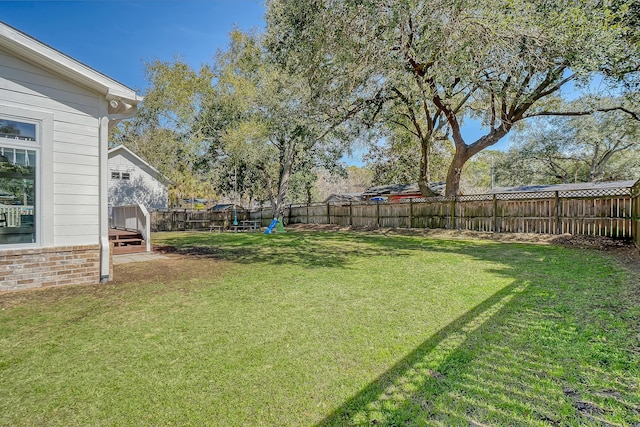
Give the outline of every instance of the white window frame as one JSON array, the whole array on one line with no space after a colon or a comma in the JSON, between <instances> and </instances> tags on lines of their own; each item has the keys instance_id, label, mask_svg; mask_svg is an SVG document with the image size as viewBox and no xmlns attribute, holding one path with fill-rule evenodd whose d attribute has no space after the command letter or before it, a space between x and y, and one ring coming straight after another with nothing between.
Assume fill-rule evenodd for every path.
<instances>
[{"instance_id":1,"label":"white window frame","mask_svg":"<svg viewBox=\"0 0 640 427\"><path fill-rule=\"evenodd\" d=\"M23 141L0 137L0 146L4 147L30 150L36 152L36 172L35 183L34 216L35 238L33 243L0 244L0 251L8 249L51 246L54 240L53 219L54 208L53 203L53 114L0 105L0 118L13 121L34 124L36 125L36 141Z\"/></svg>"}]
</instances>

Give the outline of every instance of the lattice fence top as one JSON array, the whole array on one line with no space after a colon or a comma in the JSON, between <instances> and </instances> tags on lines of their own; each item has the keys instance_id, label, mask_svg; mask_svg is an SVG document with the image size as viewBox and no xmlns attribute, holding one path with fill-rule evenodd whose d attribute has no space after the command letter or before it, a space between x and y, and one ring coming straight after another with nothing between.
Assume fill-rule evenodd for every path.
<instances>
[{"instance_id":1,"label":"lattice fence top","mask_svg":"<svg viewBox=\"0 0 640 427\"><path fill-rule=\"evenodd\" d=\"M476 195L466 195L458 196L456 200L464 202L467 201L484 201L493 200L493 195L489 194L478 194Z\"/></svg>"},{"instance_id":2,"label":"lattice fence top","mask_svg":"<svg viewBox=\"0 0 640 427\"><path fill-rule=\"evenodd\" d=\"M503 192L505 193L463 195L455 197L453 196L440 196L424 198L409 198L393 201L387 200L365 201L332 201L327 203L319 202L308 204L292 204L287 206L288 209L297 208L311 208L325 206L335 207L358 206L367 206L416 203L445 203L454 201L459 202L490 201L494 199L506 201L511 200L535 200L561 198L588 198L627 197L640 195L640 180L632 187L620 187L584 189L555 191ZM263 208L263 211L268 211L272 208Z\"/></svg>"},{"instance_id":3,"label":"lattice fence top","mask_svg":"<svg viewBox=\"0 0 640 427\"><path fill-rule=\"evenodd\" d=\"M584 190L568 191L563 191L559 192L559 197L570 198L597 197L618 196L631 196L631 188L603 188L601 189Z\"/></svg>"},{"instance_id":4,"label":"lattice fence top","mask_svg":"<svg viewBox=\"0 0 640 427\"><path fill-rule=\"evenodd\" d=\"M537 199L541 199L556 198L556 192L515 192L513 193L501 193L495 194L497 200L516 200Z\"/></svg>"},{"instance_id":5,"label":"lattice fence top","mask_svg":"<svg viewBox=\"0 0 640 427\"><path fill-rule=\"evenodd\" d=\"M417 203L436 203L449 202L453 201L454 198L449 196L435 196L437 197L417 198L411 199L412 202Z\"/></svg>"}]
</instances>

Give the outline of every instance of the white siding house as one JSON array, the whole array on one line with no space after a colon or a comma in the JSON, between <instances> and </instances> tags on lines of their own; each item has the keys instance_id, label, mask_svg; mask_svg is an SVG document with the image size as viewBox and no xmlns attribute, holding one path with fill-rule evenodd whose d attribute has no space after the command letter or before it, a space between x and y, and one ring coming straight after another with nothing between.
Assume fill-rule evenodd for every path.
<instances>
[{"instance_id":1,"label":"white siding house","mask_svg":"<svg viewBox=\"0 0 640 427\"><path fill-rule=\"evenodd\" d=\"M109 206L116 206L142 204L149 210L168 209L168 185L170 181L145 161L122 144L109 150L108 155L109 181Z\"/></svg>"},{"instance_id":2,"label":"white siding house","mask_svg":"<svg viewBox=\"0 0 640 427\"><path fill-rule=\"evenodd\" d=\"M0 21L0 192L3 196L0 200L0 290L15 289L71 283L96 283L110 279L110 247L108 239L108 176L107 157L109 129L120 120L132 116L141 98L131 89L52 48L5 24Z\"/></svg>"}]
</instances>

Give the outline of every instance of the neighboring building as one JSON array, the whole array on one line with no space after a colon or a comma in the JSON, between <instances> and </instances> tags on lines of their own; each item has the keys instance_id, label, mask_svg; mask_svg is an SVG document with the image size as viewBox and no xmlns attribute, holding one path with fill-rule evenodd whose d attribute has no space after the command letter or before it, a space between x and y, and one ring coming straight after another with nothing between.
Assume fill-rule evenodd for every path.
<instances>
[{"instance_id":1,"label":"neighboring building","mask_svg":"<svg viewBox=\"0 0 640 427\"><path fill-rule=\"evenodd\" d=\"M168 209L168 185L172 182L141 158L122 144L108 151L109 187L108 202L110 206L120 206L140 203L149 210Z\"/></svg>"},{"instance_id":2,"label":"neighboring building","mask_svg":"<svg viewBox=\"0 0 640 427\"><path fill-rule=\"evenodd\" d=\"M237 213L242 212L246 212L245 208L239 205L231 203L224 203L220 204L217 204L207 209L209 210L207 211L221 213L227 212L231 212L236 211Z\"/></svg>"},{"instance_id":3,"label":"neighboring building","mask_svg":"<svg viewBox=\"0 0 640 427\"><path fill-rule=\"evenodd\" d=\"M0 290L20 289L44 286L102 282L110 279L110 247L108 233L108 176L107 156L109 131L119 120L133 116L141 98L131 89L0 21L0 215L4 221L0 222Z\"/></svg>"},{"instance_id":4,"label":"neighboring building","mask_svg":"<svg viewBox=\"0 0 640 427\"><path fill-rule=\"evenodd\" d=\"M366 201L386 201L394 203L404 199L423 198L418 185L419 184L415 183L413 184L397 184L377 186L367 189L363 194ZM438 196L444 195L445 191L445 182L435 182L429 184L430 189Z\"/></svg>"},{"instance_id":5,"label":"neighboring building","mask_svg":"<svg viewBox=\"0 0 640 427\"><path fill-rule=\"evenodd\" d=\"M637 182L633 180L625 180L623 181L597 182L569 183L570 184L544 184L528 185L513 187L498 187L490 190L489 194L509 193L514 192L520 193L525 192L541 192L564 191L598 190L630 188Z\"/></svg>"},{"instance_id":6,"label":"neighboring building","mask_svg":"<svg viewBox=\"0 0 640 427\"><path fill-rule=\"evenodd\" d=\"M325 199L323 203L340 202L360 202L365 200L363 193L345 193L341 194L332 194Z\"/></svg>"}]
</instances>

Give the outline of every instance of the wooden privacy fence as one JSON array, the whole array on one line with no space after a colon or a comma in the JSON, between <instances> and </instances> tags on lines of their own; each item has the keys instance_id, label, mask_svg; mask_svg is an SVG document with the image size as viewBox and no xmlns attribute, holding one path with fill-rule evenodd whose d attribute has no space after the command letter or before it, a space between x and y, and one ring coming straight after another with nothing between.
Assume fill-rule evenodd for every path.
<instances>
[{"instance_id":1,"label":"wooden privacy fence","mask_svg":"<svg viewBox=\"0 0 640 427\"><path fill-rule=\"evenodd\" d=\"M226 229L230 228L233 223L234 217L234 213L232 209L224 211L204 211L181 209L173 209L171 210L162 210L151 212L151 231L155 232L160 231L210 230L212 226ZM249 216L248 212L239 210L235 212L237 221L248 220Z\"/></svg>"},{"instance_id":2,"label":"wooden privacy fence","mask_svg":"<svg viewBox=\"0 0 640 427\"><path fill-rule=\"evenodd\" d=\"M637 242L640 206L640 186L637 182L633 188L607 188L584 190L506 193L412 199L397 203L377 202L336 202L301 205L291 205L285 209L285 224L329 224L358 227L417 228L438 228L498 232L560 234L567 233L628 239L635 236ZM267 225L273 216L270 208L249 212L250 220L261 220L263 226Z\"/></svg>"}]
</instances>

